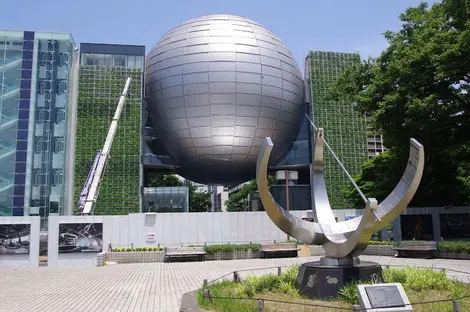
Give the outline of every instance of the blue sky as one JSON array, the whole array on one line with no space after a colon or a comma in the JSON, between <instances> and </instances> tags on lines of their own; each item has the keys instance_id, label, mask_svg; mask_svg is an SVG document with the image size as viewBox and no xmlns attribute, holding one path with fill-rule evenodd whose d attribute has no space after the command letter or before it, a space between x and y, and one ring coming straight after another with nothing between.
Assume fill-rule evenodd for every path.
<instances>
[{"instance_id":1,"label":"blue sky","mask_svg":"<svg viewBox=\"0 0 470 312\"><path fill-rule=\"evenodd\" d=\"M364 59L370 56L377 56L388 46L381 33L387 30L397 30L401 26L398 17L407 7L419 5L420 0L270 0L186 0L182 1L160 0L19 0L2 1L2 17L0 21L0 28L28 30L71 32L76 43L85 42L115 43L145 45L148 53L151 48L168 30L190 18L212 13L224 13L244 16L252 19L273 31L289 48L302 69L304 55L310 50L316 50L342 52L359 52Z\"/></svg>"}]
</instances>

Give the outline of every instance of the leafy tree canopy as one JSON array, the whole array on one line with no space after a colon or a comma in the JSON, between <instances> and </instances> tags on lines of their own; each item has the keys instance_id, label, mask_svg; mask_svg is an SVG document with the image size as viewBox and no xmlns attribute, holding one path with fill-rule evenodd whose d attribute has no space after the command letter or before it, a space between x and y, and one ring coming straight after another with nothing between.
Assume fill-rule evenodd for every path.
<instances>
[{"instance_id":1,"label":"leafy tree canopy","mask_svg":"<svg viewBox=\"0 0 470 312\"><path fill-rule=\"evenodd\" d=\"M426 3L407 9L400 17L403 27L397 32L387 31L384 35L390 45L378 58L365 61L358 65L347 70L334 87L331 94L333 98L345 98L357 104L357 109L371 117L375 127L384 135L384 144L391 150L365 163L362 174L357 177L358 184L368 197L375 197L379 200L383 200L385 195L391 192L404 170L409 149L409 137L417 139L425 147L425 171L418 191L410 205L419 206L460 205L470 204L470 100L468 95L470 78L470 2L466 0L445 0L430 7ZM359 205L360 200L351 188L344 192Z\"/></svg>"},{"instance_id":2,"label":"leafy tree canopy","mask_svg":"<svg viewBox=\"0 0 470 312\"><path fill-rule=\"evenodd\" d=\"M226 202L227 206L227 211L245 211L250 210L250 205L249 198L250 200L250 195L256 193L258 190L256 179L253 179L242 187L238 192L232 194ZM268 184L270 185L275 183L275 178L272 176L268 176Z\"/></svg>"}]
</instances>

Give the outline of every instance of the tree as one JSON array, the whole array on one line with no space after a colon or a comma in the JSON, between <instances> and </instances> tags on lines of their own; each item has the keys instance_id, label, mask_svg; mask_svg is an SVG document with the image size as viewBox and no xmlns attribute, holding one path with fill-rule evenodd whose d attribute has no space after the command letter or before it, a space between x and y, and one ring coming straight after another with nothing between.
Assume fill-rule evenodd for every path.
<instances>
[{"instance_id":1,"label":"tree","mask_svg":"<svg viewBox=\"0 0 470 312\"><path fill-rule=\"evenodd\" d=\"M258 190L256 179L253 179L242 187L239 191L231 195L226 202L227 207L227 211L233 212L234 211L245 211L249 210L250 204L249 200L251 195L257 192ZM276 179L272 176L268 176L268 185L274 184Z\"/></svg>"},{"instance_id":2,"label":"tree","mask_svg":"<svg viewBox=\"0 0 470 312\"><path fill-rule=\"evenodd\" d=\"M409 8L399 17L403 24L398 32L386 31L385 36L390 46L376 59L370 59L346 71L332 90L331 96L335 98L344 97L356 104L359 111L371 117L374 125L384 136L384 143L390 151L366 163L361 174L355 179L368 197L375 197L380 200L393 189L405 167L410 137L417 139L425 148L425 169L419 189L411 204L416 206L459 205L470 204L470 100L468 95L470 80L470 3L466 0L445 0L441 3L436 3L430 9L425 2L416 7ZM350 187L344 192L351 198L358 199Z\"/></svg>"},{"instance_id":3,"label":"tree","mask_svg":"<svg viewBox=\"0 0 470 312\"><path fill-rule=\"evenodd\" d=\"M211 195L210 193L206 192L196 192L196 187L191 181L187 180L185 180L184 185L188 186L189 194L189 212L206 212L211 211L212 206Z\"/></svg>"}]
</instances>

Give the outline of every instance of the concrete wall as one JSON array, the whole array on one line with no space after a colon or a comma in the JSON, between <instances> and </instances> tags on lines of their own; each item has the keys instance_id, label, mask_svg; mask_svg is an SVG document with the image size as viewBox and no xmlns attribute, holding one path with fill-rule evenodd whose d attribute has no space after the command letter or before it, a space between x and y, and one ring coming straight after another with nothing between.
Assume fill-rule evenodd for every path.
<instances>
[{"instance_id":1,"label":"concrete wall","mask_svg":"<svg viewBox=\"0 0 470 312\"><path fill-rule=\"evenodd\" d=\"M59 223L103 223L103 250L106 250L109 243L110 225L110 219L114 217L94 216L49 216L48 253L48 266L53 267L85 267L96 266L96 260L98 253L58 253L59 239ZM120 218L126 218L126 216L121 216Z\"/></svg>"},{"instance_id":2,"label":"concrete wall","mask_svg":"<svg viewBox=\"0 0 470 312\"><path fill-rule=\"evenodd\" d=\"M29 254L0 254L0 268L9 268L32 267L39 267L39 251L40 217L0 217L0 224L30 224L30 247Z\"/></svg>"}]
</instances>

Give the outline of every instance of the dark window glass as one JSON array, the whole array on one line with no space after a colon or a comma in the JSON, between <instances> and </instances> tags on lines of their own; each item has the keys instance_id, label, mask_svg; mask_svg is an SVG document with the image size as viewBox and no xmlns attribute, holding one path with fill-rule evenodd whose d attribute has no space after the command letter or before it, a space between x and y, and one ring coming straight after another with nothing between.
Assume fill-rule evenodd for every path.
<instances>
[{"instance_id":1,"label":"dark window glass","mask_svg":"<svg viewBox=\"0 0 470 312\"><path fill-rule=\"evenodd\" d=\"M23 162L25 162L26 161L27 155L26 151L17 151L16 156L16 161Z\"/></svg>"},{"instance_id":2,"label":"dark window glass","mask_svg":"<svg viewBox=\"0 0 470 312\"><path fill-rule=\"evenodd\" d=\"M19 130L17 135L17 139L20 140L27 140L28 136L28 130Z\"/></svg>"},{"instance_id":3,"label":"dark window glass","mask_svg":"<svg viewBox=\"0 0 470 312\"><path fill-rule=\"evenodd\" d=\"M25 51L27 50L23 51L23 59L26 60L32 60L33 58L33 51Z\"/></svg>"},{"instance_id":4,"label":"dark window glass","mask_svg":"<svg viewBox=\"0 0 470 312\"><path fill-rule=\"evenodd\" d=\"M30 60L23 60L22 63L22 69L26 69L31 70L32 68L32 61Z\"/></svg>"},{"instance_id":5,"label":"dark window glass","mask_svg":"<svg viewBox=\"0 0 470 312\"><path fill-rule=\"evenodd\" d=\"M13 210L13 216L23 216L24 214L24 208L22 207L16 208L18 207L14 207Z\"/></svg>"},{"instance_id":6,"label":"dark window glass","mask_svg":"<svg viewBox=\"0 0 470 312\"><path fill-rule=\"evenodd\" d=\"M34 44L34 42L32 41L24 41L23 44L23 49L26 50L33 50Z\"/></svg>"},{"instance_id":7,"label":"dark window glass","mask_svg":"<svg viewBox=\"0 0 470 312\"><path fill-rule=\"evenodd\" d=\"M27 120L19 120L18 125L18 129L25 130L29 129L28 128L29 121Z\"/></svg>"},{"instance_id":8,"label":"dark window glass","mask_svg":"<svg viewBox=\"0 0 470 312\"><path fill-rule=\"evenodd\" d=\"M17 207L21 207L24 206L24 197L22 196L15 196L13 200L13 205Z\"/></svg>"},{"instance_id":9,"label":"dark window glass","mask_svg":"<svg viewBox=\"0 0 470 312\"><path fill-rule=\"evenodd\" d=\"M29 109L30 105L30 100L20 100L19 107L19 109Z\"/></svg>"},{"instance_id":10,"label":"dark window glass","mask_svg":"<svg viewBox=\"0 0 470 312\"><path fill-rule=\"evenodd\" d=\"M14 195L21 196L23 196L25 193L25 186L23 185L15 185L14 190Z\"/></svg>"},{"instance_id":11,"label":"dark window glass","mask_svg":"<svg viewBox=\"0 0 470 312\"><path fill-rule=\"evenodd\" d=\"M15 174L15 183L16 185L20 185L25 184L25 174L23 173L18 173L20 174Z\"/></svg>"},{"instance_id":12,"label":"dark window glass","mask_svg":"<svg viewBox=\"0 0 470 312\"><path fill-rule=\"evenodd\" d=\"M30 90L26 89L27 90L21 89L20 92L20 99L30 99Z\"/></svg>"},{"instance_id":13,"label":"dark window glass","mask_svg":"<svg viewBox=\"0 0 470 312\"><path fill-rule=\"evenodd\" d=\"M50 205L50 213L58 213L59 211L59 203L57 202L52 202L51 200L49 207Z\"/></svg>"},{"instance_id":14,"label":"dark window glass","mask_svg":"<svg viewBox=\"0 0 470 312\"><path fill-rule=\"evenodd\" d=\"M20 85L21 89L31 89L31 80L26 80L22 79Z\"/></svg>"},{"instance_id":15,"label":"dark window glass","mask_svg":"<svg viewBox=\"0 0 470 312\"><path fill-rule=\"evenodd\" d=\"M32 75L32 71L30 70L23 69L21 72L21 79L31 79Z\"/></svg>"},{"instance_id":16,"label":"dark window glass","mask_svg":"<svg viewBox=\"0 0 470 312\"><path fill-rule=\"evenodd\" d=\"M33 31L24 31L24 40L26 41L30 40L28 41L34 40L35 34Z\"/></svg>"},{"instance_id":17,"label":"dark window glass","mask_svg":"<svg viewBox=\"0 0 470 312\"><path fill-rule=\"evenodd\" d=\"M27 141L17 141L17 150L24 151L28 150L27 149Z\"/></svg>"},{"instance_id":18,"label":"dark window glass","mask_svg":"<svg viewBox=\"0 0 470 312\"><path fill-rule=\"evenodd\" d=\"M433 231L432 214L428 214L424 215L400 215L401 222L402 240L433 240Z\"/></svg>"},{"instance_id":19,"label":"dark window glass","mask_svg":"<svg viewBox=\"0 0 470 312\"><path fill-rule=\"evenodd\" d=\"M468 239L470 236L470 213L459 214L440 214L440 218L441 236L445 239Z\"/></svg>"},{"instance_id":20,"label":"dark window glass","mask_svg":"<svg viewBox=\"0 0 470 312\"><path fill-rule=\"evenodd\" d=\"M26 163L24 162L16 162L15 167L15 172L18 173L22 172L26 172Z\"/></svg>"},{"instance_id":21,"label":"dark window glass","mask_svg":"<svg viewBox=\"0 0 470 312\"><path fill-rule=\"evenodd\" d=\"M19 119L23 119L25 120L29 119L29 109L27 110L19 110Z\"/></svg>"}]
</instances>

